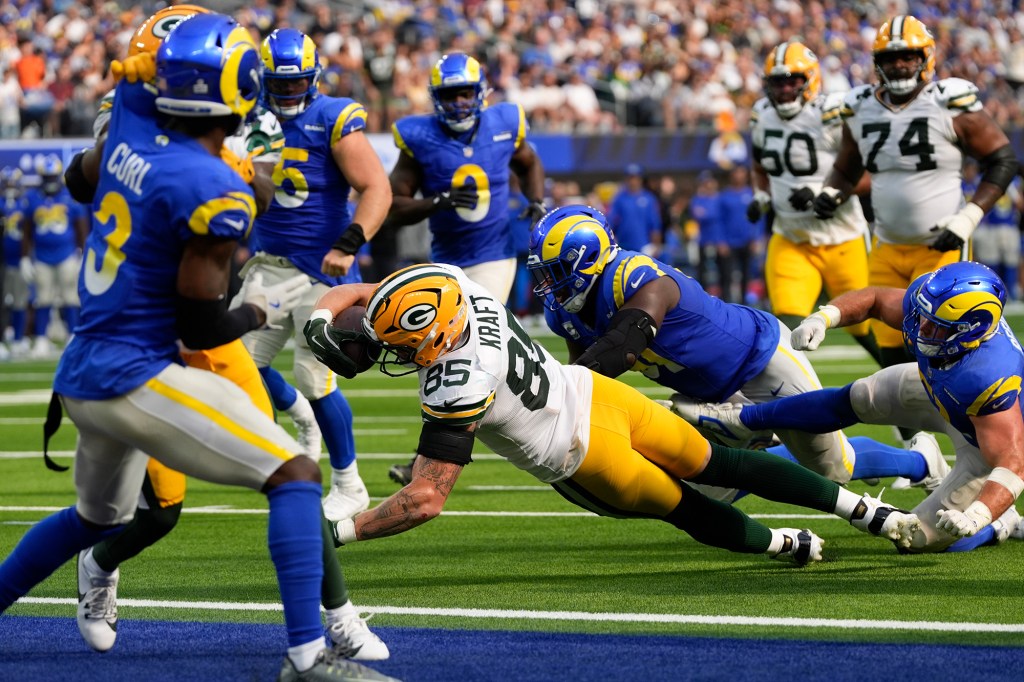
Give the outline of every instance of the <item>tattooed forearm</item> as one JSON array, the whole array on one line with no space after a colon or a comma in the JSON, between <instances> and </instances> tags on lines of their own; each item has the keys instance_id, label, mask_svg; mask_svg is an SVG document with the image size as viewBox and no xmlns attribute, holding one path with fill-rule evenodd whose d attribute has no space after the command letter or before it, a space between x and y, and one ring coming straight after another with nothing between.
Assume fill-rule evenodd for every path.
<instances>
[{"instance_id":1,"label":"tattooed forearm","mask_svg":"<svg viewBox=\"0 0 1024 682\"><path fill-rule=\"evenodd\" d=\"M376 507L358 515L354 518L357 537L362 540L395 535L425 523L439 514L462 469L462 465L419 457L414 468L412 481Z\"/></svg>"}]
</instances>

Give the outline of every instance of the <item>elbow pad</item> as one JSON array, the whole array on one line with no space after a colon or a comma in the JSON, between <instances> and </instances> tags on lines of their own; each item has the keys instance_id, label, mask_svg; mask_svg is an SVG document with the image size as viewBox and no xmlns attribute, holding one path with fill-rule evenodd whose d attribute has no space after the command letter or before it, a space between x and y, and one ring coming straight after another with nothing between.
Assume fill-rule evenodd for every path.
<instances>
[{"instance_id":1,"label":"elbow pad","mask_svg":"<svg viewBox=\"0 0 1024 682\"><path fill-rule=\"evenodd\" d=\"M981 182L986 182L997 185L1004 193L1018 171L1019 165L1010 144L1007 144L979 160L982 171Z\"/></svg>"},{"instance_id":2,"label":"elbow pad","mask_svg":"<svg viewBox=\"0 0 1024 682\"><path fill-rule=\"evenodd\" d=\"M64 175L65 183L70 193L75 200L83 204L91 204L94 198L96 189L86 178L83 169L83 160L86 150L82 150L72 158Z\"/></svg>"},{"instance_id":3,"label":"elbow pad","mask_svg":"<svg viewBox=\"0 0 1024 682\"><path fill-rule=\"evenodd\" d=\"M177 307L177 331L183 345L192 350L203 350L223 345L240 337L246 333L261 326L258 317L256 307L250 304L244 304L232 310L228 310L225 300L209 301L179 297Z\"/></svg>"},{"instance_id":4,"label":"elbow pad","mask_svg":"<svg viewBox=\"0 0 1024 682\"><path fill-rule=\"evenodd\" d=\"M615 378L630 369L654 337L656 330L653 318L646 312L638 308L625 308L619 310L611 319L608 331L582 353L575 363L608 377Z\"/></svg>"}]
</instances>

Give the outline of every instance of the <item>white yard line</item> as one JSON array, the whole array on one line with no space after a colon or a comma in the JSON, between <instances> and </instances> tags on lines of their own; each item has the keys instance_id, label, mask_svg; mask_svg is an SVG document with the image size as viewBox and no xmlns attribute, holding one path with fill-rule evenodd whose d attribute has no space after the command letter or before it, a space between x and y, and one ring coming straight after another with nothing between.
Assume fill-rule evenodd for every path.
<instances>
[{"instance_id":1,"label":"white yard line","mask_svg":"<svg viewBox=\"0 0 1024 682\"><path fill-rule=\"evenodd\" d=\"M606 612L600 613L569 611L544 611L489 609L470 609L358 605L359 611L381 614L423 616L451 618L584 621L595 622L650 623L768 627L961 632L1024 633L1024 623L1001 623L922 621L739 616L721 615L625 613ZM118 599L118 606L160 609L179 609L213 611L254 611L281 612L282 606L276 603L263 603L170 601L137 599ZM18 603L30 604L73 606L78 602L72 598L23 597Z\"/></svg>"}]
</instances>

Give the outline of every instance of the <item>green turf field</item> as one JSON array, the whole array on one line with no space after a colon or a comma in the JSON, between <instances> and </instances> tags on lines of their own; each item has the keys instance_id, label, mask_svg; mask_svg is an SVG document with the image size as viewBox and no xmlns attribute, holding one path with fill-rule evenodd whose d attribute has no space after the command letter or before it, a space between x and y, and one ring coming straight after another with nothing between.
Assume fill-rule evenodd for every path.
<instances>
[{"instance_id":1,"label":"green turf field","mask_svg":"<svg viewBox=\"0 0 1024 682\"><path fill-rule=\"evenodd\" d=\"M441 518L401 536L346 546L339 553L355 603L377 613L372 624L467 628L494 628L596 632L643 632L758 637L1024 645L1024 598L1019 590L1024 541L968 553L932 556L899 556L888 542L862 534L843 521L808 510L746 498L738 506L754 515L782 515L763 519L768 525L810 527L826 540L824 562L800 569L759 556L733 554L702 546L667 524L644 520L622 521L591 516L478 445L478 459L463 472ZM266 546L265 500L257 493L191 481L181 523L169 537L123 567L119 593L121 618L280 622L277 589ZM54 363L30 362L0 364L0 556L6 555L32 522L74 501L72 472L48 472L40 457L42 424ZM415 377L391 379L372 371L343 385L353 408L361 474L376 501L397 489L385 474L389 464L407 461L417 442L419 427ZM824 386L838 386L874 370L868 359L841 333L832 332L824 352L811 354ZM73 561L30 593L31 600L11 608L13 614L72 616L75 593ZM50 447L68 465L76 431L67 419ZM885 500L909 508L923 498L920 489L886 491ZM859 426L848 432L894 442L891 429ZM653 397L667 397L669 392L639 377L627 379ZM277 364L290 380L290 354Z\"/></svg>"}]
</instances>

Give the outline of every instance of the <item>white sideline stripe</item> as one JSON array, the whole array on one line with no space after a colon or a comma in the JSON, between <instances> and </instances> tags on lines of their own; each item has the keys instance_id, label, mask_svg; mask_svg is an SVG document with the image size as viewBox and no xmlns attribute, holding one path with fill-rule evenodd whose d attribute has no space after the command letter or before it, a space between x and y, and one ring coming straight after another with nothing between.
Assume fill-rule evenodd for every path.
<instances>
[{"instance_id":1,"label":"white sideline stripe","mask_svg":"<svg viewBox=\"0 0 1024 682\"><path fill-rule=\"evenodd\" d=\"M441 516L464 517L549 517L553 518L578 517L606 518L588 511L572 512L495 511L452 511L446 510L441 512ZM228 506L213 505L198 507L184 507L182 513L234 515L264 515L268 513L268 509L236 509ZM763 519L833 520L842 520L838 516L827 514L750 514L750 518ZM67 507L33 506L0 506L0 512L45 512L50 513L60 511ZM383 500L383 497L370 497L375 501Z\"/></svg>"},{"instance_id":2,"label":"white sideline stripe","mask_svg":"<svg viewBox=\"0 0 1024 682\"><path fill-rule=\"evenodd\" d=\"M410 451L396 453L371 453L361 452L356 456L360 460L399 460L406 464L414 453ZM42 456L42 450L37 451L16 451L0 452L0 460L11 459L23 459L38 458ZM501 456L491 453L473 453L473 462L488 461L506 461ZM50 450L49 455L53 459L68 458L73 458L74 451L61 450L57 451ZM408 433L405 429L401 433ZM361 432L356 430L357 435Z\"/></svg>"},{"instance_id":3,"label":"white sideline stripe","mask_svg":"<svg viewBox=\"0 0 1024 682\"><path fill-rule=\"evenodd\" d=\"M588 621L599 622L654 623L774 627L856 629L968 632L1024 633L1024 623L989 623L847 619L775 617L719 616L676 614L655 614L635 613L509 610L497 609L462 609L358 605L357 610L378 614L428 616L455 618ZM136 599L118 599L118 605L142 608L230 611L253 611L282 612L282 604L271 603L197 602ZM77 605L77 600L70 598L24 597L18 603L49 605Z\"/></svg>"}]
</instances>

